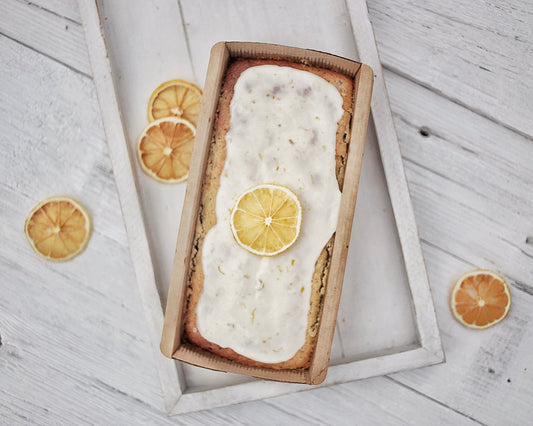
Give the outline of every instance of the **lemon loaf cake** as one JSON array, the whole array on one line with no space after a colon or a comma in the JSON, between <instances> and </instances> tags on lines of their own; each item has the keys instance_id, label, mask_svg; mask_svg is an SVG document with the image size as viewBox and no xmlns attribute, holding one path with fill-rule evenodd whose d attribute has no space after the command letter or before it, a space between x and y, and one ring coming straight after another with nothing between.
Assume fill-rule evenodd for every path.
<instances>
[{"instance_id":1,"label":"lemon loaf cake","mask_svg":"<svg viewBox=\"0 0 533 426\"><path fill-rule=\"evenodd\" d=\"M343 183L353 105L353 80L336 71L294 62L256 59L238 59L229 64L223 82L204 181L191 258L183 333L184 340L207 351L245 365L281 369L308 368L313 354L321 311L321 302L326 288ZM243 222L257 219L252 231L241 232Z\"/></svg>"}]
</instances>

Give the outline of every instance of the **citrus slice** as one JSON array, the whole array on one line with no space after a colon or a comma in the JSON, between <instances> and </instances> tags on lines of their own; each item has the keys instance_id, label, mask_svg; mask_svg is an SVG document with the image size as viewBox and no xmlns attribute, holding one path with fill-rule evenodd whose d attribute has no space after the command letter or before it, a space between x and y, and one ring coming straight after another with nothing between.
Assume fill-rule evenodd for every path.
<instances>
[{"instance_id":1,"label":"citrus slice","mask_svg":"<svg viewBox=\"0 0 533 426\"><path fill-rule=\"evenodd\" d=\"M478 329L484 329L496 324L504 319L507 315L509 311L511 303L511 298L509 286L502 277L491 271L487 270L475 270L460 277L455 284L452 290L451 297L451 307L454 317L462 324L468 327Z\"/></svg>"},{"instance_id":2,"label":"citrus slice","mask_svg":"<svg viewBox=\"0 0 533 426\"><path fill-rule=\"evenodd\" d=\"M263 256L274 256L286 250L297 240L300 230L302 215L301 205L296 195L286 187L272 184L264 184L249 189L242 194L235 203L230 219L233 235L238 244L252 253Z\"/></svg>"},{"instance_id":3,"label":"citrus slice","mask_svg":"<svg viewBox=\"0 0 533 426\"><path fill-rule=\"evenodd\" d=\"M141 166L145 173L160 182L167 183L175 183L183 181L188 177L189 169L195 134L195 127L187 120L175 117L166 117L152 122L146 126L139 138L137 149L138 158Z\"/></svg>"},{"instance_id":4,"label":"citrus slice","mask_svg":"<svg viewBox=\"0 0 533 426\"><path fill-rule=\"evenodd\" d=\"M89 239L91 230L91 221L87 212L79 203L68 197L62 196L56 196L41 201L30 213L25 222L25 233L32 248L39 254L48 260L57 261L69 260L79 254L85 247Z\"/></svg>"},{"instance_id":5,"label":"citrus slice","mask_svg":"<svg viewBox=\"0 0 533 426\"><path fill-rule=\"evenodd\" d=\"M148 121L151 122L160 118L173 116L183 118L189 121L196 126L199 114L202 91L195 85L187 81L177 79L165 82L155 89L150 98L148 105Z\"/></svg>"}]
</instances>

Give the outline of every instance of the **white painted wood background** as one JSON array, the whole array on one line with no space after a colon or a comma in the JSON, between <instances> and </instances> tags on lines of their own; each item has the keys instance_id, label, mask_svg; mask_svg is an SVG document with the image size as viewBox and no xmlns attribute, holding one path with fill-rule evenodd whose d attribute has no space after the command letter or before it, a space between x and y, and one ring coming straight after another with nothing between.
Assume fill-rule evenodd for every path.
<instances>
[{"instance_id":1,"label":"white painted wood background","mask_svg":"<svg viewBox=\"0 0 533 426\"><path fill-rule=\"evenodd\" d=\"M464 2L368 0L382 60L447 358L447 364L168 419L165 413L130 258L76 0L1 0L0 5L0 141L3 153L0 157L0 224L3 243L0 247L0 424L235 424L533 424L533 139L533 3L524 1ZM38 200L54 194L70 194L85 204L94 220L94 231L85 253L66 264L50 264L35 257L22 234L25 216ZM509 317L498 326L482 332L465 329L452 319L448 306L449 289L458 275L475 267L487 267L504 274L512 288L513 304ZM278 3L256 1L234 5L240 15L287 20L302 18L284 15ZM182 0L179 5L194 49L194 37L202 37L201 20L210 11L191 0ZM301 0L302 17L313 20L314 1ZM349 25L347 10L338 12L339 25ZM321 28L313 38L319 44Z\"/></svg>"}]
</instances>

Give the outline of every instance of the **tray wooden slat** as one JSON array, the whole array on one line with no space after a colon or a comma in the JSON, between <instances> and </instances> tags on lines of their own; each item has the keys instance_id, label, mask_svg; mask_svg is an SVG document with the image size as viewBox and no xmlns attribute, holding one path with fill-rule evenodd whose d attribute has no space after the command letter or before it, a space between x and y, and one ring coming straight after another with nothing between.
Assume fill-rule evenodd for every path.
<instances>
[{"instance_id":1,"label":"tray wooden slat","mask_svg":"<svg viewBox=\"0 0 533 426\"><path fill-rule=\"evenodd\" d=\"M308 389L302 385L254 381L244 383L241 376L223 375L165 359L159 348L162 325L162 307L166 302L167 286L170 273L177 229L169 225L179 213L184 193L183 187L172 188L157 186L141 173L136 163L124 161L135 147L135 140L145 123L145 98L162 79L179 77L199 82L206 68L207 49L221 39L243 39L308 46L358 60L353 42L358 44L361 60L373 67L377 83L383 77L364 0L353 0L347 3L353 25L340 24L337 17L347 13L345 2L313 3L313 14L320 13L320 41L305 31L305 19L288 27L267 9L255 26L248 26L249 18L261 12L250 3L237 14L228 12L226 3L218 1L195 3L196 13L189 13L194 3L184 2L181 9L173 0L160 0L157 10L142 2L130 3L127 15L117 2L79 0L94 78L99 98L140 292L168 413L186 412ZM331 356L331 366L323 386L442 362L443 356L426 274L419 244L405 245L406 235L418 242L400 156L395 159L397 176L381 158L387 144L397 151L397 140L385 91L379 90L373 94L372 121L367 139L356 214L367 218L365 228L354 226L348 256L347 275ZM389 314L377 321L367 322L373 311L376 291L393 296L381 302ZM396 227L398 217L392 215L393 206L397 216L405 210L411 218ZM407 197L399 209L395 188L400 188ZM403 255L408 246L413 250L409 262ZM375 264L376 253L388 268ZM287 4L287 12L296 13L297 6ZM384 126L388 129L377 137L375 130ZM418 274L406 274L406 268L418 270ZM362 246L360 237L370 238Z\"/></svg>"}]
</instances>

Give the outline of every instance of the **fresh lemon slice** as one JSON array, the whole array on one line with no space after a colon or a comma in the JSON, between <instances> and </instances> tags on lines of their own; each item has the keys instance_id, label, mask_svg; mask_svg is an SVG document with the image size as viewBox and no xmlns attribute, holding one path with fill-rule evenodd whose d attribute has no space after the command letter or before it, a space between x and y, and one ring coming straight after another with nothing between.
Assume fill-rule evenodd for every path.
<instances>
[{"instance_id":1,"label":"fresh lemon slice","mask_svg":"<svg viewBox=\"0 0 533 426\"><path fill-rule=\"evenodd\" d=\"M272 184L263 184L247 190L237 200L232 211L230 220L232 232L238 244L252 253L262 256L274 256L288 249L297 240L300 230L302 215L301 205L296 195L286 187Z\"/></svg>"},{"instance_id":2,"label":"fresh lemon slice","mask_svg":"<svg viewBox=\"0 0 533 426\"><path fill-rule=\"evenodd\" d=\"M151 122L160 118L173 116L186 119L196 127L200 108L200 103L202 96L202 91L195 85L187 81L176 79L164 83L155 89L150 98L148 106L148 121Z\"/></svg>"},{"instance_id":3,"label":"fresh lemon slice","mask_svg":"<svg viewBox=\"0 0 533 426\"><path fill-rule=\"evenodd\" d=\"M71 259L83 251L89 239L91 230L91 221L87 212L79 203L68 197L62 196L56 196L41 201L30 213L25 222L25 233L33 250L48 260L57 261L63 261Z\"/></svg>"},{"instance_id":4,"label":"fresh lemon slice","mask_svg":"<svg viewBox=\"0 0 533 426\"><path fill-rule=\"evenodd\" d=\"M188 177L189 170L195 135L196 131L194 126L188 121L184 119L175 117L166 117L152 122L146 126L139 138L137 149L137 153L140 164L144 172L158 181L164 183L175 183L183 181Z\"/></svg>"},{"instance_id":5,"label":"fresh lemon slice","mask_svg":"<svg viewBox=\"0 0 533 426\"><path fill-rule=\"evenodd\" d=\"M454 316L460 323L470 328L481 329L487 328L500 322L507 316L511 305L511 298L509 286L502 277L489 270L476 270L460 277L455 284L452 290L451 297L451 309Z\"/></svg>"}]
</instances>

